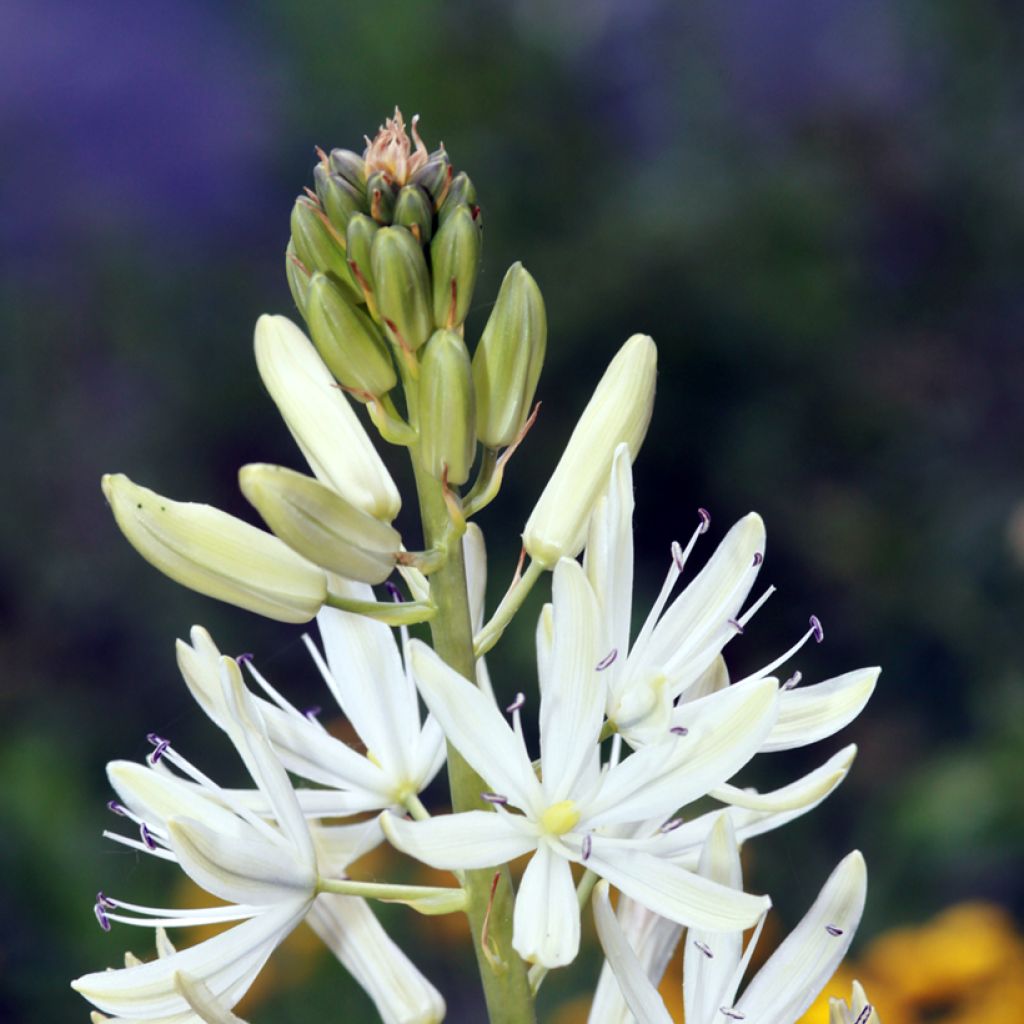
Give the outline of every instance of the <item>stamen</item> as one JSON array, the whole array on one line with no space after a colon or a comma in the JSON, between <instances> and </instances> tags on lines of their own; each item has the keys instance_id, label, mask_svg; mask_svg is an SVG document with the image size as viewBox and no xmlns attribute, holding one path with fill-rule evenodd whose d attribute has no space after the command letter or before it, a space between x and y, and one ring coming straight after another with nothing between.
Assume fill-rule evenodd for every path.
<instances>
[{"instance_id":1,"label":"stamen","mask_svg":"<svg viewBox=\"0 0 1024 1024\"><path fill-rule=\"evenodd\" d=\"M700 534L706 533L710 526L711 522L711 517L709 512L705 508L701 507L698 510L698 514L702 520L701 525L698 529Z\"/></svg>"},{"instance_id":2,"label":"stamen","mask_svg":"<svg viewBox=\"0 0 1024 1024\"><path fill-rule=\"evenodd\" d=\"M714 954L710 947L705 943L695 939L694 944L697 949L709 959L713 959Z\"/></svg>"},{"instance_id":3,"label":"stamen","mask_svg":"<svg viewBox=\"0 0 1024 1024\"><path fill-rule=\"evenodd\" d=\"M111 799L113 800L108 801L106 806L111 812L119 816L127 816L128 812L126 807L118 801Z\"/></svg>"},{"instance_id":4,"label":"stamen","mask_svg":"<svg viewBox=\"0 0 1024 1024\"><path fill-rule=\"evenodd\" d=\"M318 705L315 705L308 708L303 711L303 716L311 721L316 721L322 711L322 707Z\"/></svg>"},{"instance_id":5,"label":"stamen","mask_svg":"<svg viewBox=\"0 0 1024 1024\"><path fill-rule=\"evenodd\" d=\"M506 713L511 714L520 711L525 704L525 694L521 692L516 694L514 701L506 707Z\"/></svg>"},{"instance_id":6,"label":"stamen","mask_svg":"<svg viewBox=\"0 0 1024 1024\"><path fill-rule=\"evenodd\" d=\"M384 583L384 585L392 599L396 603L401 603L403 599L401 592L396 584L389 580Z\"/></svg>"},{"instance_id":7,"label":"stamen","mask_svg":"<svg viewBox=\"0 0 1024 1024\"><path fill-rule=\"evenodd\" d=\"M504 806L509 803L508 797L497 793L482 792L480 795L482 799L492 804Z\"/></svg>"},{"instance_id":8,"label":"stamen","mask_svg":"<svg viewBox=\"0 0 1024 1024\"><path fill-rule=\"evenodd\" d=\"M758 566L762 564L763 560L763 552L755 552L753 556L753 566Z\"/></svg>"},{"instance_id":9,"label":"stamen","mask_svg":"<svg viewBox=\"0 0 1024 1024\"><path fill-rule=\"evenodd\" d=\"M673 818L663 824L659 829L659 833L666 834L676 830L684 824L684 818Z\"/></svg>"},{"instance_id":10,"label":"stamen","mask_svg":"<svg viewBox=\"0 0 1024 1024\"><path fill-rule=\"evenodd\" d=\"M772 595L776 588L771 585L739 619L740 624L744 626L748 624L751 619L763 605Z\"/></svg>"},{"instance_id":11,"label":"stamen","mask_svg":"<svg viewBox=\"0 0 1024 1024\"><path fill-rule=\"evenodd\" d=\"M148 763L155 766L164 755L170 746L170 741L161 737L154 733L149 733L146 738L155 748L147 758Z\"/></svg>"},{"instance_id":12,"label":"stamen","mask_svg":"<svg viewBox=\"0 0 1024 1024\"><path fill-rule=\"evenodd\" d=\"M678 542L673 541L670 548L673 560L677 569L680 573L684 570L685 564L685 556L681 546Z\"/></svg>"},{"instance_id":13,"label":"stamen","mask_svg":"<svg viewBox=\"0 0 1024 1024\"><path fill-rule=\"evenodd\" d=\"M143 842L149 850L157 850L157 843L145 822L140 823L140 836Z\"/></svg>"},{"instance_id":14,"label":"stamen","mask_svg":"<svg viewBox=\"0 0 1024 1024\"><path fill-rule=\"evenodd\" d=\"M727 619L729 625L732 626L739 635L744 635L744 628L740 621L734 618Z\"/></svg>"},{"instance_id":15,"label":"stamen","mask_svg":"<svg viewBox=\"0 0 1024 1024\"><path fill-rule=\"evenodd\" d=\"M781 686L781 690L789 690L794 688L802 681L802 673L798 670L793 673Z\"/></svg>"},{"instance_id":16,"label":"stamen","mask_svg":"<svg viewBox=\"0 0 1024 1024\"><path fill-rule=\"evenodd\" d=\"M118 904L113 900L105 896L104 892L98 891L96 898L96 905L105 909L115 909Z\"/></svg>"},{"instance_id":17,"label":"stamen","mask_svg":"<svg viewBox=\"0 0 1024 1024\"><path fill-rule=\"evenodd\" d=\"M591 854L592 848L592 838L590 834L586 834L583 839L582 844L582 859L584 862L588 860Z\"/></svg>"},{"instance_id":18,"label":"stamen","mask_svg":"<svg viewBox=\"0 0 1024 1024\"><path fill-rule=\"evenodd\" d=\"M608 654L597 663L595 670L599 672L603 671L612 665L618 657L618 648L613 648Z\"/></svg>"},{"instance_id":19,"label":"stamen","mask_svg":"<svg viewBox=\"0 0 1024 1024\"><path fill-rule=\"evenodd\" d=\"M854 1024L867 1024L873 1012L873 1007L871 1004L867 1004L862 1010L853 1023Z\"/></svg>"},{"instance_id":20,"label":"stamen","mask_svg":"<svg viewBox=\"0 0 1024 1024\"><path fill-rule=\"evenodd\" d=\"M737 1020L743 1020L747 1017L744 1013L732 1008L721 1007L720 1012L727 1017Z\"/></svg>"},{"instance_id":21,"label":"stamen","mask_svg":"<svg viewBox=\"0 0 1024 1024\"><path fill-rule=\"evenodd\" d=\"M817 644L823 643L824 636L822 624L816 615L810 615L809 623L811 630Z\"/></svg>"},{"instance_id":22,"label":"stamen","mask_svg":"<svg viewBox=\"0 0 1024 1024\"><path fill-rule=\"evenodd\" d=\"M254 660L254 654L250 652L245 652L236 656L235 660L237 665L242 666L249 664Z\"/></svg>"},{"instance_id":23,"label":"stamen","mask_svg":"<svg viewBox=\"0 0 1024 1024\"><path fill-rule=\"evenodd\" d=\"M832 924L828 924L825 929L827 933L831 936L836 937L843 935L843 929L840 928Z\"/></svg>"},{"instance_id":24,"label":"stamen","mask_svg":"<svg viewBox=\"0 0 1024 1024\"><path fill-rule=\"evenodd\" d=\"M670 728L669 732L680 737L688 735L689 731L688 727L682 726L675 726Z\"/></svg>"},{"instance_id":25,"label":"stamen","mask_svg":"<svg viewBox=\"0 0 1024 1024\"><path fill-rule=\"evenodd\" d=\"M106 932L110 932L111 928L111 924L104 908L98 901L94 907L94 913L101 928Z\"/></svg>"}]
</instances>

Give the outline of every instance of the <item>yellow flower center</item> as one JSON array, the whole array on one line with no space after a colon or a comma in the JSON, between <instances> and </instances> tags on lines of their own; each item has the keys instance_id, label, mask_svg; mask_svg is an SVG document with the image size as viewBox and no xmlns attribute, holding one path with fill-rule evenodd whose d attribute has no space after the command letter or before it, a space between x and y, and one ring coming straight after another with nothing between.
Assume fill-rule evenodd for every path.
<instances>
[{"instance_id":1,"label":"yellow flower center","mask_svg":"<svg viewBox=\"0 0 1024 1024\"><path fill-rule=\"evenodd\" d=\"M572 800L564 800L548 807L543 813L540 820L540 825L545 832L552 835L561 835L573 829L580 819L580 813Z\"/></svg>"}]
</instances>

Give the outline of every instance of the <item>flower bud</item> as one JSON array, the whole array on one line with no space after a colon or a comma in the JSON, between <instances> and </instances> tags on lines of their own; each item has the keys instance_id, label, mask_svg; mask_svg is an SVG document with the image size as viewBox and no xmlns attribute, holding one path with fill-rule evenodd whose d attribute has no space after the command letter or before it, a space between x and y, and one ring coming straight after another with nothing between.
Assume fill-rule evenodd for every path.
<instances>
[{"instance_id":1,"label":"flower bud","mask_svg":"<svg viewBox=\"0 0 1024 1024\"><path fill-rule=\"evenodd\" d=\"M426 190L430 196L435 210L439 208L447 194L452 176L452 170L450 160L443 146L429 156L428 162L412 175L411 181Z\"/></svg>"},{"instance_id":2,"label":"flower bud","mask_svg":"<svg viewBox=\"0 0 1024 1024\"><path fill-rule=\"evenodd\" d=\"M371 217L381 225L391 224L395 206L397 191L390 177L384 171L376 171L367 178L367 201Z\"/></svg>"},{"instance_id":3,"label":"flower bud","mask_svg":"<svg viewBox=\"0 0 1024 1024\"><path fill-rule=\"evenodd\" d=\"M453 210L442 223L431 245L434 326L453 328L462 324L468 312L479 267L481 243L481 230L468 206L462 205Z\"/></svg>"},{"instance_id":4,"label":"flower bud","mask_svg":"<svg viewBox=\"0 0 1024 1024\"><path fill-rule=\"evenodd\" d=\"M365 163L362 157L351 150L336 148L331 151L328 160L330 172L340 176L348 182L360 194L365 197L366 177Z\"/></svg>"},{"instance_id":5,"label":"flower bud","mask_svg":"<svg viewBox=\"0 0 1024 1024\"><path fill-rule=\"evenodd\" d=\"M446 196L439 212L439 220L444 221L459 205L466 205L472 207L477 206L477 195L475 187L466 172L460 172L453 177Z\"/></svg>"},{"instance_id":6,"label":"flower bud","mask_svg":"<svg viewBox=\"0 0 1024 1024\"><path fill-rule=\"evenodd\" d=\"M428 272L422 249L407 229L398 227L380 229L374 237L371 250L371 264L377 307L389 330L409 348L415 350L427 340L433 330Z\"/></svg>"},{"instance_id":7,"label":"flower bud","mask_svg":"<svg viewBox=\"0 0 1024 1024\"><path fill-rule=\"evenodd\" d=\"M545 306L540 290L532 276L517 261L506 273L493 308L473 357L473 375L477 406L477 434L481 442L492 449L513 443L528 418L545 356L547 329Z\"/></svg>"},{"instance_id":8,"label":"flower bud","mask_svg":"<svg viewBox=\"0 0 1024 1024\"><path fill-rule=\"evenodd\" d=\"M373 239L379 229L379 225L370 217L364 214L356 214L349 220L346 234L347 244L347 255L352 273L357 279L361 277L369 289L373 292L373 277L371 263L371 250Z\"/></svg>"},{"instance_id":9,"label":"flower bud","mask_svg":"<svg viewBox=\"0 0 1024 1024\"><path fill-rule=\"evenodd\" d=\"M429 243L432 233L433 211L431 201L424 189L414 184L410 184L403 187L399 192L395 207L393 220L396 225L408 228L420 244Z\"/></svg>"},{"instance_id":10,"label":"flower bud","mask_svg":"<svg viewBox=\"0 0 1024 1024\"><path fill-rule=\"evenodd\" d=\"M470 359L463 339L454 330L442 329L435 332L425 347L420 370L419 395L421 454L425 469L437 479L441 479L447 466L447 479L450 484L459 485L467 482L475 453L475 408Z\"/></svg>"},{"instance_id":11,"label":"flower bud","mask_svg":"<svg viewBox=\"0 0 1024 1024\"><path fill-rule=\"evenodd\" d=\"M553 473L527 522L523 536L525 549L538 563L549 568L555 565L560 557L574 557L582 549L591 509L607 483L615 450L620 443L627 443L631 460L636 456L647 430L653 409L657 356L655 344L649 336L636 334L627 341L612 360L581 416Z\"/></svg>"},{"instance_id":12,"label":"flower bud","mask_svg":"<svg viewBox=\"0 0 1024 1024\"><path fill-rule=\"evenodd\" d=\"M290 239L286 251L286 275L290 291L296 306L301 314L305 317L310 280L310 275L298 258L294 245L294 241Z\"/></svg>"},{"instance_id":13,"label":"flower bud","mask_svg":"<svg viewBox=\"0 0 1024 1024\"><path fill-rule=\"evenodd\" d=\"M354 307L331 279L322 274L314 274L308 289L306 318L313 341L323 360L338 381L354 392L357 399L365 402L365 394L378 398L396 386L397 379L390 352L386 342L368 315L361 309Z\"/></svg>"},{"instance_id":14,"label":"flower bud","mask_svg":"<svg viewBox=\"0 0 1024 1024\"><path fill-rule=\"evenodd\" d=\"M282 467L264 464L249 464L239 471L239 482L243 494L259 512L273 532L291 548L315 564L347 578L373 584L381 583L392 573L402 539L394 528L354 507L329 488L312 478Z\"/></svg>"},{"instance_id":15,"label":"flower bud","mask_svg":"<svg viewBox=\"0 0 1024 1024\"><path fill-rule=\"evenodd\" d=\"M329 173L324 164L318 164L313 170L317 196L332 225L343 237L349 220L353 214L366 211L365 195L340 175Z\"/></svg>"},{"instance_id":16,"label":"flower bud","mask_svg":"<svg viewBox=\"0 0 1024 1024\"><path fill-rule=\"evenodd\" d=\"M334 490L349 503L375 517L390 522L400 510L400 497L393 481L344 394L338 387L313 345L296 325L284 317L264 315L257 321L255 332L255 351L258 369L263 382L317 478Z\"/></svg>"},{"instance_id":17,"label":"flower bud","mask_svg":"<svg viewBox=\"0 0 1024 1024\"><path fill-rule=\"evenodd\" d=\"M326 577L324 571L306 560L276 537L208 505L174 502L132 482L123 474L103 476L102 487L119 527L136 550L148 561L176 582L206 595L283 622L301 623L313 618L326 600Z\"/></svg>"},{"instance_id":18,"label":"flower bud","mask_svg":"<svg viewBox=\"0 0 1024 1024\"><path fill-rule=\"evenodd\" d=\"M294 203L290 222L292 239L296 254L309 271L330 272L343 282L349 278L343 240L329 224L326 215L317 203L305 196L300 196Z\"/></svg>"}]
</instances>

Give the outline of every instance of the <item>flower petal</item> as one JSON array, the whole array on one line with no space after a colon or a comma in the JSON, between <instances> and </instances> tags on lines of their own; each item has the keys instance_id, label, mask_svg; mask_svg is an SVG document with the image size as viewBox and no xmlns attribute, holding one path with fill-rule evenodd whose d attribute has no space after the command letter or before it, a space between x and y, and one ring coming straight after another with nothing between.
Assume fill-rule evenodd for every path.
<instances>
[{"instance_id":1,"label":"flower petal","mask_svg":"<svg viewBox=\"0 0 1024 1024\"><path fill-rule=\"evenodd\" d=\"M551 849L548 843L542 841L524 871L515 900L513 927L513 946L524 960L550 968L563 966L573 961L579 949L580 935L580 911L569 862Z\"/></svg>"},{"instance_id":2,"label":"flower petal","mask_svg":"<svg viewBox=\"0 0 1024 1024\"><path fill-rule=\"evenodd\" d=\"M462 541L465 563L471 620L474 636L482 629L485 607L487 572L485 543L482 531L476 523L472 522L468 525ZM481 656L476 663L476 681L481 690L493 697L493 690L485 659Z\"/></svg>"},{"instance_id":3,"label":"flower petal","mask_svg":"<svg viewBox=\"0 0 1024 1024\"><path fill-rule=\"evenodd\" d=\"M174 977L175 985L187 1002L196 1019L204 1024L246 1024L243 1020L226 1008L213 995L204 983L182 972L177 972Z\"/></svg>"},{"instance_id":4,"label":"flower petal","mask_svg":"<svg viewBox=\"0 0 1024 1024\"><path fill-rule=\"evenodd\" d=\"M817 684L781 692L779 718L761 749L765 752L784 750L806 745L831 735L845 726L859 714L873 693L881 668L873 667L853 671Z\"/></svg>"},{"instance_id":5,"label":"flower petal","mask_svg":"<svg viewBox=\"0 0 1024 1024\"><path fill-rule=\"evenodd\" d=\"M810 910L759 971L738 1001L736 1008L760 1024L788 1024L802 1015L837 968L848 948L861 917L865 901L867 880L864 860L859 851L854 851L841 861L825 884Z\"/></svg>"},{"instance_id":6,"label":"flower petal","mask_svg":"<svg viewBox=\"0 0 1024 1024\"><path fill-rule=\"evenodd\" d=\"M432 867L449 870L489 867L509 861L536 847L537 837L528 821L518 816L484 811L470 811L437 816L421 821L410 821L386 812L379 818L385 834L392 845L403 852Z\"/></svg>"}]
</instances>

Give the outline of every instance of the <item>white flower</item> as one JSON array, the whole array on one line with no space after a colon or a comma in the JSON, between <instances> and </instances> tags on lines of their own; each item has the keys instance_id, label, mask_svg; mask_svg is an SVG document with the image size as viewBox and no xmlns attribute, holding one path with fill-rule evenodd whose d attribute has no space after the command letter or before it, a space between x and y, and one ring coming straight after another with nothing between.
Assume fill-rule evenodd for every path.
<instances>
[{"instance_id":1,"label":"white flower","mask_svg":"<svg viewBox=\"0 0 1024 1024\"><path fill-rule=\"evenodd\" d=\"M586 550L585 567L602 609L603 679L607 688L607 716L633 747L660 740L675 722L687 700L723 687L730 683L719 655L733 637L738 636L773 588L741 614L764 558L765 534L762 518L751 512L734 526L693 581L670 602L672 592L699 537L710 523L706 511L685 549L674 543L672 563L659 595L634 642L630 644L633 571L633 485L629 451L623 445L617 450L607 491L594 509ZM782 687L778 720L761 750L781 750L810 743L834 733L856 717L872 694L880 669L867 667L806 688L793 689L798 673ZM807 633L787 652L746 679L765 678L789 659L812 637L820 640L822 633L819 621L813 617Z\"/></svg>"},{"instance_id":2,"label":"white flower","mask_svg":"<svg viewBox=\"0 0 1024 1024\"><path fill-rule=\"evenodd\" d=\"M535 773L523 739L517 700L511 729L490 698L454 671L422 643L412 642L412 663L422 695L450 741L493 790L488 796L498 812L470 811L412 823L385 813L381 821L392 844L427 864L447 869L488 867L532 851L515 904L513 945L523 958L549 967L570 963L578 949L580 920L570 862L581 863L646 905L684 924L709 928L741 928L753 923L768 905L767 899L732 891L637 848L635 842L608 834L638 821L663 820L678 807L697 798L733 774L757 750L773 725L778 692L774 680L752 680L691 704L686 726L661 745L652 745L604 771L600 770L598 737L602 726L604 697L597 683L597 612L594 596L579 564L563 559L555 568L553 610L541 617L538 663L540 682L540 780Z\"/></svg>"},{"instance_id":3,"label":"white flower","mask_svg":"<svg viewBox=\"0 0 1024 1024\"><path fill-rule=\"evenodd\" d=\"M720 1024L724 1021L748 1021L752 1024L793 1024L804 1012L841 962L861 917L866 893L866 871L862 855L855 850L838 864L805 917L756 974L737 1001L736 995L760 931L760 924L744 952L741 932L712 933L697 927L687 932L684 960L684 1007L687 1024ZM595 921L603 948L629 1008L640 1024L672 1024L672 1020L655 987L655 980L638 957L622 924L611 907L607 885L600 882L594 893ZM727 815L721 815L701 854L700 875L736 889L742 885L738 847ZM592 1013L589 1024L607 1024L616 1017L596 1018Z\"/></svg>"},{"instance_id":4,"label":"white flower","mask_svg":"<svg viewBox=\"0 0 1024 1024\"><path fill-rule=\"evenodd\" d=\"M829 1024L882 1024L881 1019L872 1004L868 1002L866 994L861 984L855 980L852 984L851 998L848 1003L840 999L833 998L829 1000Z\"/></svg>"}]
</instances>

